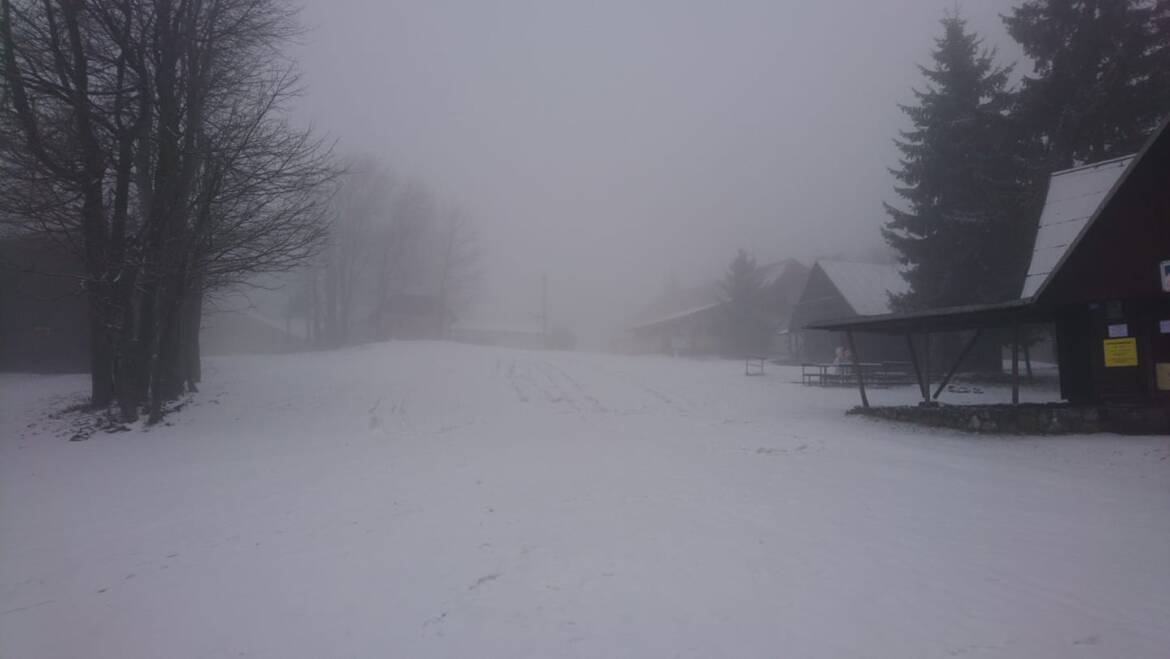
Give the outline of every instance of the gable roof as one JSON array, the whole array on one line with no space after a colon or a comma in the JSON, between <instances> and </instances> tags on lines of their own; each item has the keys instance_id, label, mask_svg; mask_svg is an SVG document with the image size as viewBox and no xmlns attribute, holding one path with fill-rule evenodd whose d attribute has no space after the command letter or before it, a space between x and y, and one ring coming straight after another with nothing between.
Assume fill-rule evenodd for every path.
<instances>
[{"instance_id":1,"label":"gable roof","mask_svg":"<svg viewBox=\"0 0 1170 659\"><path fill-rule=\"evenodd\" d=\"M724 301L724 294L719 281L712 281L702 285L678 290L661 297L654 303L636 315L629 326L630 330L642 330L680 320L690 316L707 312L722 305ZM760 283L764 288L772 286L791 273L802 274L806 267L797 260L789 258L759 266Z\"/></svg>"},{"instance_id":2,"label":"gable roof","mask_svg":"<svg viewBox=\"0 0 1170 659\"><path fill-rule=\"evenodd\" d=\"M630 329L637 331L646 329L665 324L709 311L720 307L724 304L720 301L715 301L680 310L670 314L654 318L633 326Z\"/></svg>"},{"instance_id":3,"label":"gable roof","mask_svg":"<svg viewBox=\"0 0 1170 659\"><path fill-rule=\"evenodd\" d=\"M903 294L909 291L909 285L895 265L889 265L827 260L820 260L814 266L820 268L856 314L863 316L885 314L891 311L890 296Z\"/></svg>"},{"instance_id":4,"label":"gable roof","mask_svg":"<svg viewBox=\"0 0 1170 659\"><path fill-rule=\"evenodd\" d=\"M1041 216L1029 268L1019 298L1030 298L1038 293L1088 225L1136 158L1135 154L1057 172L1051 175L1046 201Z\"/></svg>"},{"instance_id":5,"label":"gable roof","mask_svg":"<svg viewBox=\"0 0 1170 659\"><path fill-rule=\"evenodd\" d=\"M636 314L631 321L630 329L641 329L678 319L717 306L721 303L721 292L717 283L709 283L704 285L674 290L662 295L653 303Z\"/></svg>"},{"instance_id":6,"label":"gable roof","mask_svg":"<svg viewBox=\"0 0 1170 659\"><path fill-rule=\"evenodd\" d=\"M784 276L793 271L799 271L806 268L799 261L790 258L760 266L759 270L761 277L761 284L764 286L771 286Z\"/></svg>"}]
</instances>

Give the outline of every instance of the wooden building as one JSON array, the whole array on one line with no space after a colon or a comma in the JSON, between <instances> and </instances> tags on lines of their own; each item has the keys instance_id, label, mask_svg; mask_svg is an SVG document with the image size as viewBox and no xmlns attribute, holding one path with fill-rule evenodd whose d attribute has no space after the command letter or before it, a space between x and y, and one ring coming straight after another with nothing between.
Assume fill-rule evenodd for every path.
<instances>
[{"instance_id":1,"label":"wooden building","mask_svg":"<svg viewBox=\"0 0 1170 659\"><path fill-rule=\"evenodd\" d=\"M82 285L84 278L80 264L69 254L46 239L33 237L0 239L0 371L44 372L86 372L89 368L89 331L87 302Z\"/></svg>"},{"instance_id":2,"label":"wooden building","mask_svg":"<svg viewBox=\"0 0 1170 659\"><path fill-rule=\"evenodd\" d=\"M548 348L548 340L542 327L526 323L489 323L472 321L468 322L461 321L454 324L449 331L450 340L462 343L532 350L541 350Z\"/></svg>"},{"instance_id":3,"label":"wooden building","mask_svg":"<svg viewBox=\"0 0 1170 659\"><path fill-rule=\"evenodd\" d=\"M370 315L375 340L400 339L406 340L417 339L437 339L445 337L456 319L454 313L444 305L442 299L437 295L421 293L398 293L388 296L381 306Z\"/></svg>"},{"instance_id":4,"label":"wooden building","mask_svg":"<svg viewBox=\"0 0 1170 659\"><path fill-rule=\"evenodd\" d=\"M1023 325L1050 324L1055 330L1062 397L1072 403L1170 406L1170 131L1164 123L1139 154L1053 173L1027 277L1019 299L997 304L951 308L818 323L818 328L855 335L915 335L952 330L1010 329L1017 338ZM1018 337L1013 350L1013 372L1018 374ZM1018 383L1012 400L1018 402ZM923 385L923 398L931 398Z\"/></svg>"},{"instance_id":5,"label":"wooden building","mask_svg":"<svg viewBox=\"0 0 1170 659\"><path fill-rule=\"evenodd\" d=\"M789 319L789 333L793 338L795 357L804 362L829 362L834 359L837 348L846 346L846 338L843 332L814 329L808 327L820 322L881 315L891 313L891 296L907 292L908 284L894 265L822 259L816 262L811 270L798 300ZM907 359L905 342L901 339L874 334L858 338L858 347L868 361L903 361Z\"/></svg>"},{"instance_id":6,"label":"wooden building","mask_svg":"<svg viewBox=\"0 0 1170 659\"><path fill-rule=\"evenodd\" d=\"M725 314L722 290L716 281L699 287L670 291L641 313L628 330L628 336L623 343L633 352L656 352L685 355L715 355L725 351ZM788 356L789 345L786 336L779 331L788 326L789 320L809 273L809 268L792 258L759 266L764 312L769 327L774 328L776 338L771 348L776 356Z\"/></svg>"}]
</instances>

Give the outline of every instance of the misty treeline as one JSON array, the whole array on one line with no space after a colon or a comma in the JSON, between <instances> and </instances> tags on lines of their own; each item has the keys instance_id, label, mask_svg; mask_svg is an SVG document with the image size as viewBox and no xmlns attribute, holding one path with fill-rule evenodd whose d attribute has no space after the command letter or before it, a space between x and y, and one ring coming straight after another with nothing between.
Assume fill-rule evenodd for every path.
<instances>
[{"instance_id":1,"label":"misty treeline","mask_svg":"<svg viewBox=\"0 0 1170 659\"><path fill-rule=\"evenodd\" d=\"M286 271L317 255L327 242L330 196L339 173L328 144L287 122L288 104L298 94L297 71L282 49L300 31L293 12L278 0L2 0L3 96L0 103L0 161L5 183L0 192L0 211L8 228L49 239L70 251L84 266L82 284L89 309L92 404L104 408L116 403L123 420L135 420L145 409L151 422L159 420L167 404L200 380L199 327L203 304L208 292L245 281L260 273Z\"/></svg>"},{"instance_id":2,"label":"misty treeline","mask_svg":"<svg viewBox=\"0 0 1170 659\"><path fill-rule=\"evenodd\" d=\"M430 187L417 180L395 176L385 164L367 155L348 162L330 204L331 239L328 245L298 276L287 314L303 319L310 342L317 346L334 347L362 341L400 336L404 330L414 337L445 337L457 312L467 308L479 284L480 262L477 230L469 215L459 207L441 203ZM410 316L411 328L394 327L394 317Z\"/></svg>"},{"instance_id":3,"label":"misty treeline","mask_svg":"<svg viewBox=\"0 0 1170 659\"><path fill-rule=\"evenodd\" d=\"M1023 75L1015 75L1013 65L1001 65L959 15L946 16L929 65L920 67L926 85L914 91L916 103L902 107L912 126L895 141L902 157L894 172L901 203L885 205L890 219L882 229L887 242L898 252L912 290L892 300L899 309L913 309L1002 301L1020 295L1050 174L1066 168L1136 153L1170 111L1170 0L1026 0L1003 17L1008 32L1029 59Z\"/></svg>"}]
</instances>

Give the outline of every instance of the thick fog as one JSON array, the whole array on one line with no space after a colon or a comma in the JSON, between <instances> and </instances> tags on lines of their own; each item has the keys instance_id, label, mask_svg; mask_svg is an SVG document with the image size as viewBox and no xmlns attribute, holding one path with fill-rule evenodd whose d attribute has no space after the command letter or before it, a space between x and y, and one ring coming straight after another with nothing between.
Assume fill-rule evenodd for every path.
<instances>
[{"instance_id":1,"label":"thick fog","mask_svg":"<svg viewBox=\"0 0 1170 659\"><path fill-rule=\"evenodd\" d=\"M340 152L376 156L399 174L425 180L445 203L460 205L479 226L485 282L475 314L505 323L532 320L540 305L540 276L548 275L550 315L595 343L658 292L672 275L686 285L718 276L740 246L752 250L761 262L790 256L808 263L823 254L878 258L886 253L881 238L882 200L892 200L893 137L905 123L897 103L909 101L945 13L956 8L954 0L687 2L668 0L624 2L309 0L302 16L309 30L298 53L305 76L304 118L338 139ZM1019 57L998 19L1009 0L980 0L959 8L1005 63Z\"/></svg>"}]
</instances>

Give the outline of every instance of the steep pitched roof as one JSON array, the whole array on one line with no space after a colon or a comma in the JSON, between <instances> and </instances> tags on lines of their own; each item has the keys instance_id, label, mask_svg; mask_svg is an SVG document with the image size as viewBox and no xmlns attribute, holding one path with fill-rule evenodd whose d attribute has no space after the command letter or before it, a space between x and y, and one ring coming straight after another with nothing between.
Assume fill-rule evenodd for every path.
<instances>
[{"instance_id":1,"label":"steep pitched roof","mask_svg":"<svg viewBox=\"0 0 1170 659\"><path fill-rule=\"evenodd\" d=\"M1046 201L1040 220L1031 261L1020 297L1029 298L1035 295L1055 270L1070 248L1089 225L1089 221L1103 204L1137 156L1131 155L1054 173L1051 177Z\"/></svg>"},{"instance_id":2,"label":"steep pitched roof","mask_svg":"<svg viewBox=\"0 0 1170 659\"><path fill-rule=\"evenodd\" d=\"M760 266L761 284L764 286L770 286L782 277L787 274L794 271L798 271L806 268L799 261L790 258Z\"/></svg>"},{"instance_id":3,"label":"steep pitched roof","mask_svg":"<svg viewBox=\"0 0 1170 659\"><path fill-rule=\"evenodd\" d=\"M841 294L856 314L864 316L890 313L890 294L899 295L909 291L909 285L895 266L844 261L822 260L815 265L820 268Z\"/></svg>"}]
</instances>

